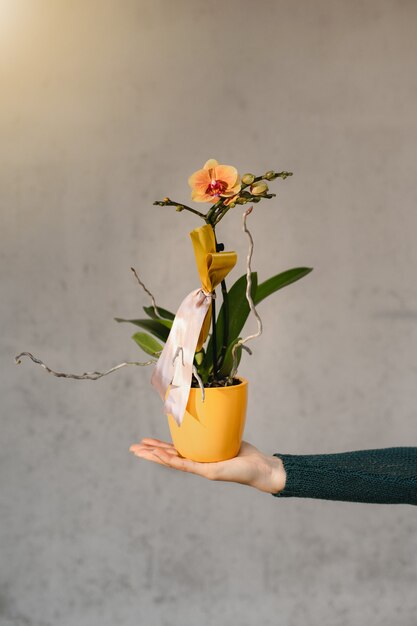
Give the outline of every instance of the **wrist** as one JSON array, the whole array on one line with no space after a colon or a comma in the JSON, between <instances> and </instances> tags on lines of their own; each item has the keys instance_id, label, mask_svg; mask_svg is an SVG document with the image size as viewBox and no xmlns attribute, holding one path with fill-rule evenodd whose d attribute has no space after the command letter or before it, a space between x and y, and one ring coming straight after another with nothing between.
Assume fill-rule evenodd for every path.
<instances>
[{"instance_id":1,"label":"wrist","mask_svg":"<svg viewBox=\"0 0 417 626\"><path fill-rule=\"evenodd\" d=\"M272 494L276 494L284 490L286 482L286 473L282 459L275 456L270 457L271 475L271 487L270 491Z\"/></svg>"}]
</instances>

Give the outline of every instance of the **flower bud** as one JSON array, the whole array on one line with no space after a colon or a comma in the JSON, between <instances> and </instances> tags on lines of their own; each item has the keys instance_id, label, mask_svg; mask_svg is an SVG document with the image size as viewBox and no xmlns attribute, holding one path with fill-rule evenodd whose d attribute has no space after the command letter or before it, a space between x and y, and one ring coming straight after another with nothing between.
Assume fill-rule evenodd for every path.
<instances>
[{"instance_id":1,"label":"flower bud","mask_svg":"<svg viewBox=\"0 0 417 626\"><path fill-rule=\"evenodd\" d=\"M250 190L251 194L257 196L265 194L268 190L268 186L266 183L262 182L256 182L255 184L251 185Z\"/></svg>"},{"instance_id":2,"label":"flower bud","mask_svg":"<svg viewBox=\"0 0 417 626\"><path fill-rule=\"evenodd\" d=\"M164 203L166 203L170 202L170 198L169 197L165 197L163 200Z\"/></svg>"},{"instance_id":3,"label":"flower bud","mask_svg":"<svg viewBox=\"0 0 417 626\"><path fill-rule=\"evenodd\" d=\"M242 182L246 185L251 185L254 181L255 177L253 174L249 173L242 175Z\"/></svg>"},{"instance_id":4,"label":"flower bud","mask_svg":"<svg viewBox=\"0 0 417 626\"><path fill-rule=\"evenodd\" d=\"M176 207L176 211L179 212L180 212L184 210L184 206L182 205L177 205Z\"/></svg>"},{"instance_id":5,"label":"flower bud","mask_svg":"<svg viewBox=\"0 0 417 626\"><path fill-rule=\"evenodd\" d=\"M268 180L272 180L276 178L276 175L274 171L271 170L265 173L264 178Z\"/></svg>"}]
</instances>

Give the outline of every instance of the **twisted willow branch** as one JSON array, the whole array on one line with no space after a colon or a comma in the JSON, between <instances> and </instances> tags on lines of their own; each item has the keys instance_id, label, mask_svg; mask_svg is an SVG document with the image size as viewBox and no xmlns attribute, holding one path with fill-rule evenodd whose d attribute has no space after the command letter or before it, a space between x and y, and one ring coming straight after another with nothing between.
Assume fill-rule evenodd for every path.
<instances>
[{"instance_id":1,"label":"twisted willow branch","mask_svg":"<svg viewBox=\"0 0 417 626\"><path fill-rule=\"evenodd\" d=\"M68 374L60 372L55 372L39 359L38 359L28 352L23 352L15 357L15 363L20 365L21 361L20 358L23 356L27 356L34 362L40 365L54 376L59 377L75 379L79 380L83 379L96 380L113 372L123 367L130 365L141 366L145 366L153 364L158 361L150 360L146 362L124 362L119 364L104 372L86 372L80 375L72 374Z\"/></svg>"},{"instance_id":2,"label":"twisted willow branch","mask_svg":"<svg viewBox=\"0 0 417 626\"><path fill-rule=\"evenodd\" d=\"M246 225L247 216L252 212L253 208L251 205L243 214L243 229L249 239L249 249L247 259L247 270L246 277L247 275L246 297L251 311L257 320L258 328L257 332L237 341L234 345L232 349L233 364L230 376L233 380L237 370L237 349L241 347L247 350L249 349L244 344L250 340L259 337L262 333L262 321L256 310L251 294L252 281L251 278L251 263L253 252L254 244L252 236Z\"/></svg>"},{"instance_id":3,"label":"twisted willow branch","mask_svg":"<svg viewBox=\"0 0 417 626\"><path fill-rule=\"evenodd\" d=\"M158 312L158 307L157 309L156 301L153 295L147 288L143 282L141 280L138 275L136 271L132 266L131 270L134 274L139 284L148 295L150 296L152 303L153 308L156 316L159 318L161 317Z\"/></svg>"},{"instance_id":4,"label":"twisted willow branch","mask_svg":"<svg viewBox=\"0 0 417 626\"><path fill-rule=\"evenodd\" d=\"M193 374L196 379L201 390L202 397L202 401L204 404L205 398L205 390L204 385L201 378L198 373L198 371L195 365L193 363L192 368L192 370ZM173 359L172 361L173 365L178 357L180 353L181 354L182 366L184 366L184 355L183 348L180 346L178 346Z\"/></svg>"},{"instance_id":5,"label":"twisted willow branch","mask_svg":"<svg viewBox=\"0 0 417 626\"><path fill-rule=\"evenodd\" d=\"M195 365L193 364L192 368L193 374L197 381L201 390L202 400L203 404L205 400L205 390L204 385L201 378L198 373L198 371Z\"/></svg>"}]
</instances>

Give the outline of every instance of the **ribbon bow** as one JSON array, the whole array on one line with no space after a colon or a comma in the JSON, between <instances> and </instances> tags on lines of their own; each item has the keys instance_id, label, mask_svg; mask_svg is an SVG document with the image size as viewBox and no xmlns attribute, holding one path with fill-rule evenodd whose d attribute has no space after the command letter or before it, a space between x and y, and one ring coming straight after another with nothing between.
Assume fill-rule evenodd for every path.
<instances>
[{"instance_id":1,"label":"ribbon bow","mask_svg":"<svg viewBox=\"0 0 417 626\"><path fill-rule=\"evenodd\" d=\"M152 374L151 383L158 392L164 402L164 413L172 415L180 427L187 405L191 384L193 363L195 352L200 350L204 344L209 332L212 314L212 299L215 295L214 290L232 269L236 263L237 257L236 252L216 252L216 241L212 225L205 225L194 230L190 234L196 259L197 267L201 282L201 287L188 294L183 301L178 309L171 329L168 338Z\"/></svg>"}]
</instances>

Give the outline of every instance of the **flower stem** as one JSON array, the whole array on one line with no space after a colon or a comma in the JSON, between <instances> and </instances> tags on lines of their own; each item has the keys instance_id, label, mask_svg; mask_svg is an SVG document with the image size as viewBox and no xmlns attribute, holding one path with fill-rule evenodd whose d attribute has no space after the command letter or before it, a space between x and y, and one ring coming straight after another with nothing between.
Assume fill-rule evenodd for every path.
<instances>
[{"instance_id":1,"label":"flower stem","mask_svg":"<svg viewBox=\"0 0 417 626\"><path fill-rule=\"evenodd\" d=\"M255 202L256 203L265 198L269 199L273 198L277 194L267 193L257 196L250 193L250 191L246 191L254 182L258 182L264 180L268 182L277 178L282 178L284 181L287 177L292 176L292 172L283 171L281 172L274 172L270 171L271 176L268 176L269 173L262 175L256 176L251 183L242 183L239 193L236 196L236 200L239 205L243 203L238 201L241 198L245 198L245 203ZM212 225L217 225L224 217L231 207L228 205L223 205L219 202L210 209L210 216ZM242 192L246 192L243 195Z\"/></svg>"},{"instance_id":2,"label":"flower stem","mask_svg":"<svg viewBox=\"0 0 417 626\"><path fill-rule=\"evenodd\" d=\"M217 377L217 343L216 320L216 316L215 297L212 300L212 343L213 373L214 379L218 378ZM215 294L215 289L214 292Z\"/></svg>"},{"instance_id":3,"label":"flower stem","mask_svg":"<svg viewBox=\"0 0 417 626\"><path fill-rule=\"evenodd\" d=\"M224 278L221 282L221 286L223 301L223 338L221 351L218 365L220 369L223 364L227 348L229 332L229 305L228 294L226 284Z\"/></svg>"},{"instance_id":4,"label":"flower stem","mask_svg":"<svg viewBox=\"0 0 417 626\"><path fill-rule=\"evenodd\" d=\"M215 215L216 211L221 204L222 204L222 200L220 199L209 209L205 216L206 223L213 225L211 226L215 225Z\"/></svg>"},{"instance_id":5,"label":"flower stem","mask_svg":"<svg viewBox=\"0 0 417 626\"><path fill-rule=\"evenodd\" d=\"M231 208L228 206L222 206L215 216L214 225L217 225L225 215L228 211Z\"/></svg>"},{"instance_id":6,"label":"flower stem","mask_svg":"<svg viewBox=\"0 0 417 626\"><path fill-rule=\"evenodd\" d=\"M152 204L160 206L174 206L178 212L185 210L197 215L206 221L206 215L182 203L175 202L168 198L166 198L162 201L156 201Z\"/></svg>"},{"instance_id":7,"label":"flower stem","mask_svg":"<svg viewBox=\"0 0 417 626\"><path fill-rule=\"evenodd\" d=\"M212 300L212 348L213 370L213 374L214 380L216 380L219 366L217 358L217 335L216 316L216 312L215 297ZM213 231L215 240L216 252L220 252L224 249L224 245L217 242L215 230L213 224ZM222 281L222 293L223 291L223 285L224 281Z\"/></svg>"}]
</instances>

